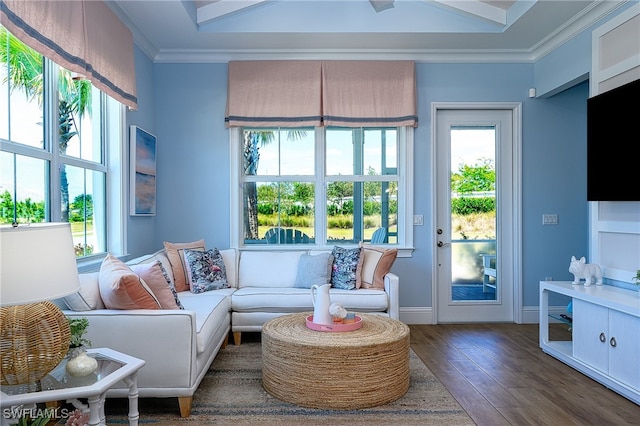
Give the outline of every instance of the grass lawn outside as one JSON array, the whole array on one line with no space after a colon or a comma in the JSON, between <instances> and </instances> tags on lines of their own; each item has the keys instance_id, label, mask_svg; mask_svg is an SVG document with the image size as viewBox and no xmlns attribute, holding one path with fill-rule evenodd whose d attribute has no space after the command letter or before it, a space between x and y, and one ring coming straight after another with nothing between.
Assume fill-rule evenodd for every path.
<instances>
[{"instance_id":1,"label":"grass lawn outside","mask_svg":"<svg viewBox=\"0 0 640 426\"><path fill-rule=\"evenodd\" d=\"M495 212L487 213L476 213L468 215L453 215L452 220L452 240L467 239L495 239L496 233L495 216ZM353 228L330 228L328 231L328 238L335 240L353 240ZM295 226L287 227L283 226L282 228L288 228L297 229L309 236L313 238L315 231L313 227ZM372 227L364 229L364 240L370 240L373 233L377 228ZM258 235L263 238L268 229L274 227L270 225L260 225ZM389 231L392 232L397 232L397 226L392 226Z\"/></svg>"}]
</instances>

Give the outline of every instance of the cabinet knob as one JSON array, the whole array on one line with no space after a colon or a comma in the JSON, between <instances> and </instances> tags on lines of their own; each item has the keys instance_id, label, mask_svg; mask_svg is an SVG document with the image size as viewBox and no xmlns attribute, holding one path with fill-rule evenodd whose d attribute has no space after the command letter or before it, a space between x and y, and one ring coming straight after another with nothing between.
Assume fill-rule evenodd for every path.
<instances>
[{"instance_id":1,"label":"cabinet knob","mask_svg":"<svg viewBox=\"0 0 640 426\"><path fill-rule=\"evenodd\" d=\"M615 337L612 337L610 340L610 345L615 348L617 345Z\"/></svg>"},{"instance_id":2,"label":"cabinet knob","mask_svg":"<svg viewBox=\"0 0 640 426\"><path fill-rule=\"evenodd\" d=\"M606 341L606 337L604 332L601 332L599 336L599 340L604 343Z\"/></svg>"}]
</instances>

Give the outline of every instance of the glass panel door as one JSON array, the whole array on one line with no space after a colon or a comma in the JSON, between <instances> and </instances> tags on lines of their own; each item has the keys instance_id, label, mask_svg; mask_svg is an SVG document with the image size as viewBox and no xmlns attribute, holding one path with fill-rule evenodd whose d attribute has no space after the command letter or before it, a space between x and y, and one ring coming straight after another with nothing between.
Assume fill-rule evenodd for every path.
<instances>
[{"instance_id":1,"label":"glass panel door","mask_svg":"<svg viewBox=\"0 0 640 426\"><path fill-rule=\"evenodd\" d=\"M466 126L455 126L450 128L451 148L450 198L451 206L451 248L452 252L451 301L463 302L496 300L497 271L496 266L496 225L495 192L496 172L495 168L496 132L495 126L482 127Z\"/></svg>"}]
</instances>

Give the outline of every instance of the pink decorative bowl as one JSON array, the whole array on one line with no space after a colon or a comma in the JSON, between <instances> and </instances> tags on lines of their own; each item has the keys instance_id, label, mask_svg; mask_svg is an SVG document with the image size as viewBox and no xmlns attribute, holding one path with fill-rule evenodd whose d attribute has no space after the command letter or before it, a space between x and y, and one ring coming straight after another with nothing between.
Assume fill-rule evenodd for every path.
<instances>
[{"instance_id":1,"label":"pink decorative bowl","mask_svg":"<svg viewBox=\"0 0 640 426\"><path fill-rule=\"evenodd\" d=\"M336 323L329 325L322 324L318 324L313 322L313 315L311 315L306 318L306 326L313 330L325 332L342 332L353 331L361 328L362 324L362 317L355 315L355 323L346 324Z\"/></svg>"}]
</instances>

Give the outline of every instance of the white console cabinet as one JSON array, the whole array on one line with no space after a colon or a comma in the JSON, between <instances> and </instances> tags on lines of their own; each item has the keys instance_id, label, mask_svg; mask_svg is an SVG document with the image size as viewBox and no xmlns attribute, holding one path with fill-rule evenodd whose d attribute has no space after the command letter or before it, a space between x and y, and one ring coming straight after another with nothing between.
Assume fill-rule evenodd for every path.
<instances>
[{"instance_id":1,"label":"white console cabinet","mask_svg":"<svg viewBox=\"0 0 640 426\"><path fill-rule=\"evenodd\" d=\"M571 282L541 281L540 286L540 346L542 350L640 405L640 296L637 292L607 285L597 286L572 285ZM572 341L553 341L549 339L549 293L564 294L572 299L572 324Z\"/></svg>"}]
</instances>

